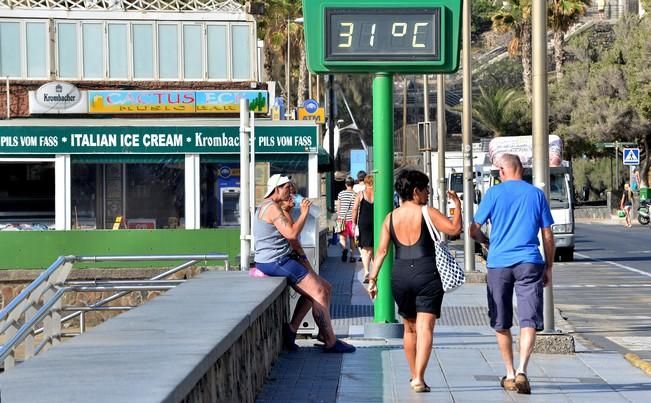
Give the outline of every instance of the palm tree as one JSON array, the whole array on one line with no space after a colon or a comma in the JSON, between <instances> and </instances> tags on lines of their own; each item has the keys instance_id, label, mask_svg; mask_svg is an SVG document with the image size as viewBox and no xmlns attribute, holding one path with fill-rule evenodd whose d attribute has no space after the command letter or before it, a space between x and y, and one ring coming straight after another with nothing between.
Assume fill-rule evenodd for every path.
<instances>
[{"instance_id":1,"label":"palm tree","mask_svg":"<svg viewBox=\"0 0 651 403\"><path fill-rule=\"evenodd\" d=\"M475 100L473 100L473 118L489 130L493 132L495 137L500 137L506 135L513 123L513 109L516 104L523 101L523 94L514 89L492 87L487 89L480 86L480 96Z\"/></svg>"},{"instance_id":2,"label":"palm tree","mask_svg":"<svg viewBox=\"0 0 651 403\"><path fill-rule=\"evenodd\" d=\"M561 80L563 76L563 68L565 60L564 37L569 28L578 21L581 16L585 14L587 7L591 4L590 0L550 0L548 3L548 24L553 33L552 40L554 51L555 68L557 81Z\"/></svg>"},{"instance_id":3,"label":"palm tree","mask_svg":"<svg viewBox=\"0 0 651 403\"><path fill-rule=\"evenodd\" d=\"M268 78L277 81L283 82L285 80L277 80L283 76L282 69L287 62L287 51L288 31L291 38L297 37L291 30L296 31L297 24L293 22L296 17L300 16L301 12L301 0L267 0L265 3L265 10L264 14L260 16L258 23L258 36L264 41L265 47L265 72Z\"/></svg>"},{"instance_id":4,"label":"palm tree","mask_svg":"<svg viewBox=\"0 0 651 403\"><path fill-rule=\"evenodd\" d=\"M531 83L532 70L531 49L531 0L510 0L505 6L492 17L493 24L492 27L495 31L504 33L511 32L512 36L508 46L508 51L511 56L515 56L519 54L521 57L523 69L522 75L524 84L524 91L530 104L532 96Z\"/></svg>"}]
</instances>

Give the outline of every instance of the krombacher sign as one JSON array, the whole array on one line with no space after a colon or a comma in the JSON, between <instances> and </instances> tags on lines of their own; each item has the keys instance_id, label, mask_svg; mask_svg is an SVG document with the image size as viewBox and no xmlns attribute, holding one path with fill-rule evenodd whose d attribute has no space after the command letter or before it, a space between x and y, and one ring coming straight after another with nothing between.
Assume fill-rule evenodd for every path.
<instances>
[{"instance_id":1,"label":"krombacher sign","mask_svg":"<svg viewBox=\"0 0 651 403\"><path fill-rule=\"evenodd\" d=\"M239 127L220 127L206 126L202 127L178 126L122 126L88 127L64 126L55 127L37 126L1 126L0 131L0 153L13 154L90 154L94 153L109 154L134 153L178 154L193 153L240 153ZM255 126L256 145L256 153L296 153L317 152L317 128L313 126Z\"/></svg>"}]
</instances>

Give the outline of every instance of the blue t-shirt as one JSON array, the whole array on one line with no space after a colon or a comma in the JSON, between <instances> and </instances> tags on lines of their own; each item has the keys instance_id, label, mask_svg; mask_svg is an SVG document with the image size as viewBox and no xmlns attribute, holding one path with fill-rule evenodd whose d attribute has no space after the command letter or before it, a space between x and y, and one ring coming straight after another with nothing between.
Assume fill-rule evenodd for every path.
<instances>
[{"instance_id":1,"label":"blue t-shirt","mask_svg":"<svg viewBox=\"0 0 651 403\"><path fill-rule=\"evenodd\" d=\"M489 220L491 224L490 237L490 244L487 262L487 267L491 269L511 266L520 263L544 264L544 260L540 253L538 235L540 229L550 227L553 223L550 209L544 194L541 190L522 180L509 180L488 189L473 220L478 224L483 225Z\"/></svg>"}]
</instances>

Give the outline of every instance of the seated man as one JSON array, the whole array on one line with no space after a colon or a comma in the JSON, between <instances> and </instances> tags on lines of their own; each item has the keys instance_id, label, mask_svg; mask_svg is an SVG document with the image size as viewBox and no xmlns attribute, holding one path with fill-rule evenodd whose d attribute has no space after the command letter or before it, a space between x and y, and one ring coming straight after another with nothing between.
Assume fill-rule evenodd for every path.
<instances>
[{"instance_id":1,"label":"seated man","mask_svg":"<svg viewBox=\"0 0 651 403\"><path fill-rule=\"evenodd\" d=\"M304 297L299 299L291 323L284 325L284 344L287 349L293 350L297 348L294 342L298 326L309 309L304 305L311 304L315 321L319 328L325 344L324 351L334 353L350 353L355 351L355 347L336 339L329 314L330 296L330 286L325 280L300 262L306 256L301 256L294 251L289 242L297 239L306 221L311 203L310 199L302 199L300 206L300 214L297 220L292 224L283 213L279 203L288 199L290 195L291 178L276 173L269 178L264 199L256 212L253 222L253 233L255 240L255 258L256 268L269 276L279 276L286 277L291 286Z\"/></svg>"}]
</instances>

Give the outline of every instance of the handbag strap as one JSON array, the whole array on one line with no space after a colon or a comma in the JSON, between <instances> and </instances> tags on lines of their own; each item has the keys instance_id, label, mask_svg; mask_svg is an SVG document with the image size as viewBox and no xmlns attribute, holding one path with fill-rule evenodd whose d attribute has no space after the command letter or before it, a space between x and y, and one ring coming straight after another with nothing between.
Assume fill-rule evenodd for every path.
<instances>
[{"instance_id":1,"label":"handbag strap","mask_svg":"<svg viewBox=\"0 0 651 403\"><path fill-rule=\"evenodd\" d=\"M439 237L437 232L434 228L430 218L427 205L423 205L425 206L422 206L421 211L432 240L437 241L438 241L440 237Z\"/></svg>"}]
</instances>

